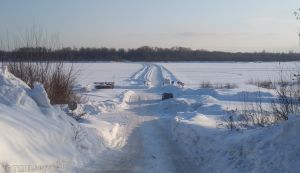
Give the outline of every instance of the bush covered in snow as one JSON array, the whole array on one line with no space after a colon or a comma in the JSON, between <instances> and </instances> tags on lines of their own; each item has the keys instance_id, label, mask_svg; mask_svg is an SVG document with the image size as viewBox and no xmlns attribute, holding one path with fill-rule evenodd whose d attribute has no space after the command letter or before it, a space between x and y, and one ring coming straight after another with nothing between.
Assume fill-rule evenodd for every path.
<instances>
[{"instance_id":1,"label":"bush covered in snow","mask_svg":"<svg viewBox=\"0 0 300 173\"><path fill-rule=\"evenodd\" d=\"M60 63L40 62L33 62L27 61L29 62L8 62L4 65L7 65L9 71L17 77L24 81L32 88L34 87L34 82L40 82L44 87L50 99L51 104L66 104L72 101L77 100L77 96L73 90L73 88L76 83L76 74L77 74L74 70L72 65L68 67L61 62Z\"/></svg>"}]
</instances>

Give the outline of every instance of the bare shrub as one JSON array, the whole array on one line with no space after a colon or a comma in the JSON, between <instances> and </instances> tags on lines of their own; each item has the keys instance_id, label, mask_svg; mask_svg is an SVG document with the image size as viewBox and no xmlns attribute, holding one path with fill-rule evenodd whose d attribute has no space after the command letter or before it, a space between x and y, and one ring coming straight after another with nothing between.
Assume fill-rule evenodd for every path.
<instances>
[{"instance_id":1,"label":"bare shrub","mask_svg":"<svg viewBox=\"0 0 300 173\"><path fill-rule=\"evenodd\" d=\"M292 114L298 114L299 112L299 102L300 90L299 85L289 85L285 82L278 85L277 85L275 90L277 94L278 100L271 103L272 109L275 116L278 121L281 120L288 120L289 115Z\"/></svg>"},{"instance_id":2,"label":"bare shrub","mask_svg":"<svg viewBox=\"0 0 300 173\"><path fill-rule=\"evenodd\" d=\"M236 120L236 116L237 118L235 111L237 110L228 110L226 111L227 115L223 118L223 120L225 123L226 128L231 129L229 130L239 129L239 125Z\"/></svg>"},{"instance_id":3,"label":"bare shrub","mask_svg":"<svg viewBox=\"0 0 300 173\"><path fill-rule=\"evenodd\" d=\"M53 36L49 38L47 33L42 30L41 28L34 25L23 33L20 33L20 35L15 37L13 41L11 41L15 44L11 47L9 42L7 42L8 52L10 48L14 52L9 54L4 58L0 58L3 60L2 65L8 66L8 69L11 73L25 82L31 87L33 87L33 83L37 81L43 84L46 91L52 104L67 104L72 101L80 99L79 98L72 89L76 83L76 78L78 74L74 69L72 65L68 66L63 63L58 55L53 54L51 59L49 58L51 51L58 49L61 45L58 40L57 37ZM56 62L50 62L50 60L56 60ZM40 60L44 60L41 62Z\"/></svg>"},{"instance_id":4,"label":"bare shrub","mask_svg":"<svg viewBox=\"0 0 300 173\"><path fill-rule=\"evenodd\" d=\"M285 74L286 70L280 69L278 74L279 78L276 82L272 82L269 80L265 80L261 81L257 80L249 80L247 84L252 84L257 86L261 88L273 89L276 94L275 98L269 102L263 103L260 91L254 102L249 100L247 95L245 95L242 101L242 108L237 109L233 110L228 110L228 115L224 119L227 128L231 129L249 128L258 126L263 127L276 123L283 121L288 120L290 115L300 115L300 73L294 74L289 74L291 73Z\"/></svg>"},{"instance_id":5,"label":"bare shrub","mask_svg":"<svg viewBox=\"0 0 300 173\"><path fill-rule=\"evenodd\" d=\"M73 66L68 67L62 62L36 62L29 61L25 62L7 62L3 64L7 66L9 71L17 77L24 81L31 87L33 87L33 83L37 81L43 84L45 89L52 104L67 104L73 101L78 101L80 99L73 90L73 88L76 83L76 78L78 73L74 70Z\"/></svg>"},{"instance_id":6,"label":"bare shrub","mask_svg":"<svg viewBox=\"0 0 300 173\"><path fill-rule=\"evenodd\" d=\"M55 70L51 73L49 77L50 77L48 85L48 87L46 87L46 91L48 91L48 94L50 99L53 104L67 104L75 101L79 99L77 97L73 90L73 88L76 82L76 74L73 68L73 66L69 67L70 68L65 67L63 63L60 63L56 65Z\"/></svg>"},{"instance_id":7,"label":"bare shrub","mask_svg":"<svg viewBox=\"0 0 300 173\"><path fill-rule=\"evenodd\" d=\"M254 103L252 102L247 102L246 99L244 100L243 105L244 105L242 111L238 112L240 116L240 118L242 122L244 127L252 127L256 126L263 127L271 124L274 123L271 112L264 107L262 101L262 96L260 92L258 92L258 94L256 98Z\"/></svg>"},{"instance_id":8,"label":"bare shrub","mask_svg":"<svg viewBox=\"0 0 300 173\"><path fill-rule=\"evenodd\" d=\"M273 116L275 122L281 121L284 120L288 120L289 115L292 114L299 114L299 107L300 91L299 74L293 74L293 75L289 72L282 66L283 67L279 67L279 73L278 75L279 77L277 81L271 84L271 81L265 80L267 81L259 81L257 80L253 82L253 80L249 82L249 83L257 85L257 86L274 90L277 96L277 98L273 100L270 104L270 105L272 112L272 118Z\"/></svg>"},{"instance_id":9,"label":"bare shrub","mask_svg":"<svg viewBox=\"0 0 300 173\"><path fill-rule=\"evenodd\" d=\"M257 110L257 107L255 107L252 105L250 105L254 107L248 110L237 110L239 109L234 110L230 110L231 114L228 116L224 118L225 124L226 122L226 127L232 130L233 129L251 128L258 127L264 127L272 124L276 122L272 115L270 111L262 110Z\"/></svg>"},{"instance_id":10,"label":"bare shrub","mask_svg":"<svg viewBox=\"0 0 300 173\"><path fill-rule=\"evenodd\" d=\"M213 88L213 86L211 82L207 81L203 81L200 85L201 88Z\"/></svg>"},{"instance_id":11,"label":"bare shrub","mask_svg":"<svg viewBox=\"0 0 300 173\"><path fill-rule=\"evenodd\" d=\"M224 83L226 84L219 83L215 83L214 86L215 89L232 89L237 88L237 85L233 83Z\"/></svg>"},{"instance_id":12,"label":"bare shrub","mask_svg":"<svg viewBox=\"0 0 300 173\"><path fill-rule=\"evenodd\" d=\"M225 117L224 120L226 127L232 130L232 128L235 129L249 128L258 127L264 127L272 124L276 122L276 120L274 116L271 111L270 111L263 105L261 93L259 92L254 102L250 102L247 95L244 95L241 101L243 103L242 104L241 108L237 108L233 110L227 110L228 116Z\"/></svg>"},{"instance_id":13,"label":"bare shrub","mask_svg":"<svg viewBox=\"0 0 300 173\"><path fill-rule=\"evenodd\" d=\"M11 172L11 168L9 164L6 162L0 162L0 171L3 173L10 173Z\"/></svg>"},{"instance_id":14,"label":"bare shrub","mask_svg":"<svg viewBox=\"0 0 300 173\"><path fill-rule=\"evenodd\" d=\"M299 107L300 93L300 89L299 85L292 84L281 79L280 81L275 83L275 92L277 93L277 97L273 101L269 103L263 104L262 99L260 91L254 102L248 102L248 96L244 95L242 102L242 108L237 109L228 111L231 114L223 119L227 125L226 127L230 129L234 128L235 129L243 128L260 127L264 127L284 120L288 120L290 114L300 114Z\"/></svg>"},{"instance_id":15,"label":"bare shrub","mask_svg":"<svg viewBox=\"0 0 300 173\"><path fill-rule=\"evenodd\" d=\"M299 77L298 79L299 74L300 73L291 75L290 71L287 75L283 67L280 70L278 83L276 81L275 91L277 95L277 100L273 101L271 104L273 112L277 121L286 120L288 120L290 114L298 114L300 113L299 109L300 93Z\"/></svg>"},{"instance_id":16,"label":"bare shrub","mask_svg":"<svg viewBox=\"0 0 300 173\"><path fill-rule=\"evenodd\" d=\"M200 87L203 88L218 89L232 89L237 88L237 85L233 83L224 83L226 84L220 83L212 83L208 81L203 81L202 83L201 81Z\"/></svg>"},{"instance_id":17,"label":"bare shrub","mask_svg":"<svg viewBox=\"0 0 300 173\"><path fill-rule=\"evenodd\" d=\"M270 89L274 89L275 87L274 83L270 80L255 80L251 79L246 83L253 85L254 85L261 88Z\"/></svg>"},{"instance_id":18,"label":"bare shrub","mask_svg":"<svg viewBox=\"0 0 300 173\"><path fill-rule=\"evenodd\" d=\"M251 79L249 79L246 83L248 84L257 86L257 80Z\"/></svg>"}]
</instances>

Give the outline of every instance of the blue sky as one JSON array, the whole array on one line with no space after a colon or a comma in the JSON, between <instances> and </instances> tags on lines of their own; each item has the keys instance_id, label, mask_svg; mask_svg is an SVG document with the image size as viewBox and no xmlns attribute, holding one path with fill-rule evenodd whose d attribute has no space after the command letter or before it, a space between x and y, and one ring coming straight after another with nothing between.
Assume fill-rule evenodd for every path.
<instances>
[{"instance_id":1,"label":"blue sky","mask_svg":"<svg viewBox=\"0 0 300 173\"><path fill-rule=\"evenodd\" d=\"M145 45L163 47L183 46L195 49L201 49L231 51L259 51L264 50L276 52L293 50L295 51L300 50L298 34L300 26L293 15L293 10L300 8L299 0L178 0L59 0L4 0L0 2L0 39L5 40L8 34L11 39L19 33L35 25L39 26L49 34L58 34L60 39L64 46L114 47L119 48L133 48Z\"/></svg>"}]
</instances>

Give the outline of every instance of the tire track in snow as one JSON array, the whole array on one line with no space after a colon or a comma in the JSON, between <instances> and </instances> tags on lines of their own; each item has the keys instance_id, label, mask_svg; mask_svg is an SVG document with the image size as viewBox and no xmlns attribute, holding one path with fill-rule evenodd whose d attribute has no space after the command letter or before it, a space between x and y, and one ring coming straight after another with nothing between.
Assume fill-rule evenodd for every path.
<instances>
[{"instance_id":1,"label":"tire track in snow","mask_svg":"<svg viewBox=\"0 0 300 173\"><path fill-rule=\"evenodd\" d=\"M124 133L128 133L127 143L124 148L111 154L100 168L100 172L107 173L115 173L119 172L126 173L176 173L189 173L198 172L198 166L177 144L173 139L171 124L172 119L168 118L161 118L159 112L163 112L163 110L153 110L153 104L160 104L160 99L159 87L163 86L164 78L164 72L173 77L171 79L177 79L173 74L164 67L154 64L146 64L138 72L133 75L131 79L139 82L140 85L142 80L149 82L149 87L157 87L156 93L149 93L149 89L141 90L134 90L133 94L128 100L129 107L126 111L115 113L114 116L126 117L128 119L127 124L124 129ZM157 109L161 109L158 106Z\"/></svg>"},{"instance_id":2,"label":"tire track in snow","mask_svg":"<svg viewBox=\"0 0 300 173\"><path fill-rule=\"evenodd\" d=\"M168 78L172 81L179 81L179 79L168 69L162 65L159 65L162 70L163 74L164 74L164 78Z\"/></svg>"},{"instance_id":3,"label":"tire track in snow","mask_svg":"<svg viewBox=\"0 0 300 173\"><path fill-rule=\"evenodd\" d=\"M140 80L148 70L149 66L148 64L142 64L143 67L132 75L130 78L132 80Z\"/></svg>"},{"instance_id":4,"label":"tire track in snow","mask_svg":"<svg viewBox=\"0 0 300 173\"><path fill-rule=\"evenodd\" d=\"M161 67L155 64L151 64L150 67L150 68L147 73L145 77L145 78L149 83L149 87L158 87L163 86L164 78L163 76Z\"/></svg>"}]
</instances>

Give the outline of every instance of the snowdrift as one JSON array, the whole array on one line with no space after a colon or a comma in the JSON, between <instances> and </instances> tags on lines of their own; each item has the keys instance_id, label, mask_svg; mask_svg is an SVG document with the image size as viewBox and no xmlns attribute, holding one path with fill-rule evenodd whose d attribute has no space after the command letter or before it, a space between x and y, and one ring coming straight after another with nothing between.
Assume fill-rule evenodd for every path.
<instances>
[{"instance_id":1,"label":"snowdrift","mask_svg":"<svg viewBox=\"0 0 300 173\"><path fill-rule=\"evenodd\" d=\"M203 115L198 115L189 120L185 120L184 118L177 116L174 120L173 127L174 139L184 147L194 160L196 160L201 172L223 172L225 173L240 172L298 172L300 168L300 140L299 136L300 124L300 118L296 117L280 124L269 127L242 131L231 131L217 128L214 120Z\"/></svg>"},{"instance_id":2,"label":"snowdrift","mask_svg":"<svg viewBox=\"0 0 300 173\"><path fill-rule=\"evenodd\" d=\"M5 70L1 70L0 73L0 159L1 165L11 166L16 165L50 165L64 162L65 169L74 169L74 167L80 167L94 158L103 150L103 145L99 137L93 129L89 129L82 126L58 108L52 106L42 85L35 82L33 90L23 82Z\"/></svg>"},{"instance_id":3,"label":"snowdrift","mask_svg":"<svg viewBox=\"0 0 300 173\"><path fill-rule=\"evenodd\" d=\"M162 91L167 91L175 94L175 99L165 101L155 107L160 110L156 113L162 115L165 113L173 117L171 128L174 140L195 160L199 168L199 172L210 172L215 173L222 172L226 173L241 172L299 172L300 168L300 139L299 135L300 125L300 116L293 116L288 120L269 127L234 131L225 128L221 123L223 122L222 118L226 113L227 106L232 106L227 102L238 102L234 105L238 105L240 99L245 94L248 96L247 101L255 101L258 94L263 95L262 100L267 103L275 96L268 92L225 90L205 89L179 89L168 86L159 89ZM160 90L155 88L156 92Z\"/></svg>"}]
</instances>

